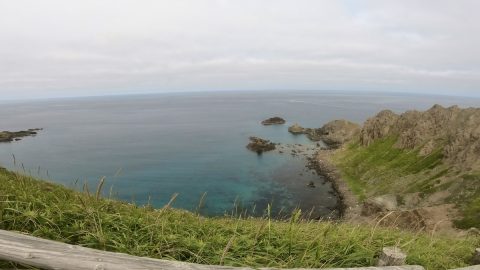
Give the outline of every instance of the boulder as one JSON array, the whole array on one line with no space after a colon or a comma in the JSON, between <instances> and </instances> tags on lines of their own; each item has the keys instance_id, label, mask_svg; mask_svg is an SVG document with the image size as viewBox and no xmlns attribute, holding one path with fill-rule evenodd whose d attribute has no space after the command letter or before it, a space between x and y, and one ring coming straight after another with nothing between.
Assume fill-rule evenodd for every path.
<instances>
[{"instance_id":1,"label":"boulder","mask_svg":"<svg viewBox=\"0 0 480 270\"><path fill-rule=\"evenodd\" d=\"M377 263L377 266L401 266L406 264L406 254L402 252L403 251L396 247L384 247L380 255L379 259Z\"/></svg>"},{"instance_id":2,"label":"boulder","mask_svg":"<svg viewBox=\"0 0 480 270\"><path fill-rule=\"evenodd\" d=\"M376 197L367 199L363 204L362 211L362 215L367 216L374 215L380 213L397 210L398 208L398 204L396 195L390 194L380 196Z\"/></svg>"}]
</instances>

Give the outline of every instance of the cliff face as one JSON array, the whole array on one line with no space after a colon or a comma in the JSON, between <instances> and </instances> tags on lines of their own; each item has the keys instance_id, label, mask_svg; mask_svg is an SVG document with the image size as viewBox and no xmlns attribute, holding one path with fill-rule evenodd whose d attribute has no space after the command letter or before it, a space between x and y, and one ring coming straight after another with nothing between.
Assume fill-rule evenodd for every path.
<instances>
[{"instance_id":1,"label":"cliff face","mask_svg":"<svg viewBox=\"0 0 480 270\"><path fill-rule=\"evenodd\" d=\"M367 146L376 140L382 138L389 136L397 136L398 138L395 147L402 149L419 149L419 154L424 156L428 155L441 147L445 162L466 169L471 169L480 168L480 109L471 108L465 109L461 109L456 106L445 108L439 105L435 105L430 109L424 112L416 111L408 111L400 115L398 115L389 110L383 111L366 121L360 135L360 142L363 146Z\"/></svg>"}]
</instances>

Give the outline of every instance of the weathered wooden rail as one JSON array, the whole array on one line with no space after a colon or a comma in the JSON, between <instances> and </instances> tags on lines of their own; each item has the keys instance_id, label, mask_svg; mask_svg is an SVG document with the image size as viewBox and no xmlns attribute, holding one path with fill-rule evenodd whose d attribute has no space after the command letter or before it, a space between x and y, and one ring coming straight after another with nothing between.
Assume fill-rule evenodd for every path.
<instances>
[{"instance_id":1,"label":"weathered wooden rail","mask_svg":"<svg viewBox=\"0 0 480 270\"><path fill-rule=\"evenodd\" d=\"M58 270L62 269L75 270L155 270L161 269L166 270L184 269L191 270L254 270L250 268L206 265L139 257L119 253L109 252L82 247L38 238L14 232L8 231L0 230L0 260L10 261L43 269L53 269ZM421 270L425 268L419 266L389 266L385 267L340 268L337 270L362 270L377 270L381 269L390 270ZM273 269L271 268L259 268L265 270ZM480 268L470 268L479 270Z\"/></svg>"}]
</instances>

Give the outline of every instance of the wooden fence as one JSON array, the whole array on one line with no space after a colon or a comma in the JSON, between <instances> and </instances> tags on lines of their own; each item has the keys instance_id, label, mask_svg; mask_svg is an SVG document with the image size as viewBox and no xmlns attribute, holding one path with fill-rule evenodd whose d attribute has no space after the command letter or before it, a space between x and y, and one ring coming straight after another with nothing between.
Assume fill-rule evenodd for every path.
<instances>
[{"instance_id":1,"label":"wooden fence","mask_svg":"<svg viewBox=\"0 0 480 270\"><path fill-rule=\"evenodd\" d=\"M126 254L102 251L38 238L14 232L8 231L0 230L0 260L9 261L25 265L46 269L91 270L157 270L161 269L166 270L186 269L193 270L252 270L254 269L243 267L235 267L204 265L132 256ZM425 268L418 266L388 266L386 267L339 268L338 269L374 270L377 269L400 270L421 270ZM267 270L272 268L262 268L260 269ZM476 269L480 270L480 268L471 268Z\"/></svg>"}]
</instances>

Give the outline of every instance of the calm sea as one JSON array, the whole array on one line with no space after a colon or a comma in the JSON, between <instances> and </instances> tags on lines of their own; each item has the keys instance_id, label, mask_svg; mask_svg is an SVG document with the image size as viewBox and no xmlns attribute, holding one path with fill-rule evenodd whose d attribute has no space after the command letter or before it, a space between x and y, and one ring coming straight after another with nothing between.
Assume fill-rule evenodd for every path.
<instances>
[{"instance_id":1,"label":"calm sea","mask_svg":"<svg viewBox=\"0 0 480 270\"><path fill-rule=\"evenodd\" d=\"M437 102L443 105L480 106L480 99L453 97L386 94L361 94L326 92L229 92L225 93L190 93L99 97L2 103L0 107L1 130L20 130L39 127L45 129L37 135L17 142L0 144L0 165L15 170L23 170L27 173L80 190L85 182L94 191L100 178L106 176L104 195L139 204L151 204L155 207L161 207L169 201L173 194L178 193L173 207L196 210L203 193L207 193L200 211L203 215L223 215L242 208L254 215L261 215L268 204L272 204L274 211L286 213L298 206L306 211L312 209L315 216L325 216L332 212L337 204L337 198L330 184L305 167L305 160L288 154L266 153L260 156L245 149L249 136L258 136L282 143L311 144L305 136L295 136L287 133L287 127L295 122L306 127L319 127L330 120L343 118L361 123L368 117L383 109L390 109L400 112L410 109L427 109ZM262 126L259 121L272 116L280 116L288 120L284 126ZM305 185L310 181L314 181L317 187L309 188ZM13 154L17 164L13 164Z\"/></svg>"}]
</instances>

